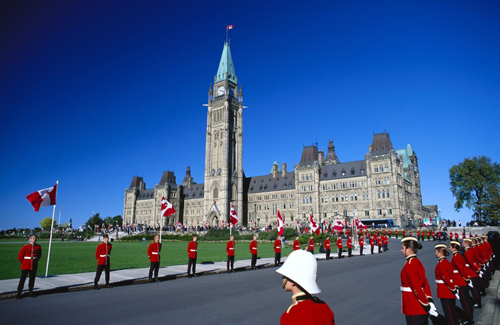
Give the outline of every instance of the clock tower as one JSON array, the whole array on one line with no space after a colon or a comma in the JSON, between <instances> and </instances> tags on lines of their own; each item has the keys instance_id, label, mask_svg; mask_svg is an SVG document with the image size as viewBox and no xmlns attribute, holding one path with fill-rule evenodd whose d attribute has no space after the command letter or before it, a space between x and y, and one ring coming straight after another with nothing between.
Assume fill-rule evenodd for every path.
<instances>
[{"instance_id":1,"label":"clock tower","mask_svg":"<svg viewBox=\"0 0 500 325\"><path fill-rule=\"evenodd\" d=\"M220 224L223 220L229 223L230 206L233 205L239 218L239 224L247 223L243 219L244 215L243 184L244 176L242 164L243 144L242 119L243 99L241 88L238 88L238 80L235 74L229 43L225 42L217 73L214 79L214 85L209 87L208 101L205 166L204 205L205 215L210 225Z\"/></svg>"}]
</instances>

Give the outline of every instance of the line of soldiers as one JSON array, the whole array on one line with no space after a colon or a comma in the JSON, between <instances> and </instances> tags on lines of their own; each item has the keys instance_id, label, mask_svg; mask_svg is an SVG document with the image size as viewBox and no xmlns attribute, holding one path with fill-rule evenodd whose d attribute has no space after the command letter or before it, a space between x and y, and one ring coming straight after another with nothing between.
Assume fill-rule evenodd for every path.
<instances>
[{"instance_id":1,"label":"line of soldiers","mask_svg":"<svg viewBox=\"0 0 500 325\"><path fill-rule=\"evenodd\" d=\"M444 321L448 324L461 324L465 325L474 324L473 313L475 308L482 308L481 297L485 295L485 291L494 272L493 260L495 256L486 236L463 239L464 250L462 254L460 241L451 240L448 248L444 243L435 244L435 255L438 260L435 270L435 276L437 288L437 295L441 302L445 316L438 314L434 302L425 274L425 269L417 257L417 253L422 247L417 238L408 236L401 240L401 251L407 261L401 273L402 313L406 315L406 324L428 324L429 315L433 318L433 322ZM458 309L455 304L458 298L462 308ZM451 262L446 259L449 254L449 250L452 254Z\"/></svg>"}]
</instances>

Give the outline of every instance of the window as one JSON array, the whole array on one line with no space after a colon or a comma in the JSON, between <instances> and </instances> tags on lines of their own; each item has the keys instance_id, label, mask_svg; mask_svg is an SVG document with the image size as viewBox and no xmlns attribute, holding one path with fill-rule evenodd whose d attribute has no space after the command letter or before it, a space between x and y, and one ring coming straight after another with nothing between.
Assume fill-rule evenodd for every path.
<instances>
[{"instance_id":1,"label":"window","mask_svg":"<svg viewBox=\"0 0 500 325\"><path fill-rule=\"evenodd\" d=\"M365 200L366 199L366 195L364 191L362 194L362 200Z\"/></svg>"},{"instance_id":2,"label":"window","mask_svg":"<svg viewBox=\"0 0 500 325\"><path fill-rule=\"evenodd\" d=\"M385 192L386 191L382 190L382 198L385 198Z\"/></svg>"},{"instance_id":3,"label":"window","mask_svg":"<svg viewBox=\"0 0 500 325\"><path fill-rule=\"evenodd\" d=\"M381 198L381 194L380 190L376 193L378 193L378 198L380 199Z\"/></svg>"},{"instance_id":4,"label":"window","mask_svg":"<svg viewBox=\"0 0 500 325\"><path fill-rule=\"evenodd\" d=\"M351 170L351 175L354 175L355 173L355 171L353 167Z\"/></svg>"},{"instance_id":5,"label":"window","mask_svg":"<svg viewBox=\"0 0 500 325\"><path fill-rule=\"evenodd\" d=\"M387 190L387 198L389 198L390 197L389 192L389 190Z\"/></svg>"},{"instance_id":6,"label":"window","mask_svg":"<svg viewBox=\"0 0 500 325\"><path fill-rule=\"evenodd\" d=\"M382 209L380 205L378 206L377 207L378 215L382 215Z\"/></svg>"},{"instance_id":7,"label":"window","mask_svg":"<svg viewBox=\"0 0 500 325\"><path fill-rule=\"evenodd\" d=\"M218 198L218 188L214 188L213 191L213 198L216 199Z\"/></svg>"},{"instance_id":8,"label":"window","mask_svg":"<svg viewBox=\"0 0 500 325\"><path fill-rule=\"evenodd\" d=\"M364 208L365 216L369 216L369 209L367 206Z\"/></svg>"},{"instance_id":9,"label":"window","mask_svg":"<svg viewBox=\"0 0 500 325\"><path fill-rule=\"evenodd\" d=\"M374 172L378 172L378 166L375 166L374 168Z\"/></svg>"},{"instance_id":10,"label":"window","mask_svg":"<svg viewBox=\"0 0 500 325\"><path fill-rule=\"evenodd\" d=\"M388 215L392 215L392 206L389 204L387 207L387 213Z\"/></svg>"}]
</instances>

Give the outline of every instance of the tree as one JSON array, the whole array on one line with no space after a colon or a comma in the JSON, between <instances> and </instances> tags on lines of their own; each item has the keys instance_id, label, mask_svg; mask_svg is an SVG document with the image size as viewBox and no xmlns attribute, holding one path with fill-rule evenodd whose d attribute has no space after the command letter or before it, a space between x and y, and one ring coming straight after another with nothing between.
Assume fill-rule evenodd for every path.
<instances>
[{"instance_id":1,"label":"tree","mask_svg":"<svg viewBox=\"0 0 500 325\"><path fill-rule=\"evenodd\" d=\"M495 188L497 191L500 184L500 165L496 163L492 163L489 157L481 156L467 159L449 169L451 191L456 200L454 207L457 212L465 206L475 212L473 216L478 222L487 221L491 221L495 216L495 209L498 214L498 198L495 202Z\"/></svg>"},{"instance_id":2,"label":"tree","mask_svg":"<svg viewBox=\"0 0 500 325\"><path fill-rule=\"evenodd\" d=\"M100 227L101 227L104 222L100 217L99 213L97 213L95 214L87 220L87 225L90 229L94 229L94 226L97 225Z\"/></svg>"},{"instance_id":3,"label":"tree","mask_svg":"<svg viewBox=\"0 0 500 325\"><path fill-rule=\"evenodd\" d=\"M43 219L39 222L43 230L50 231L52 220L52 218L51 217L47 217ZM53 226L56 227L57 225L57 223L55 219L54 222Z\"/></svg>"}]
</instances>

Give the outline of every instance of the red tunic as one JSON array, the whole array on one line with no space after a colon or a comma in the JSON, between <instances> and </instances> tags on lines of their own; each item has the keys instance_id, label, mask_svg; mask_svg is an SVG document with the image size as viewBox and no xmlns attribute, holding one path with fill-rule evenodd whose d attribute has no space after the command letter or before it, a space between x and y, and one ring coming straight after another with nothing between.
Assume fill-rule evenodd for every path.
<instances>
[{"instance_id":1,"label":"red tunic","mask_svg":"<svg viewBox=\"0 0 500 325\"><path fill-rule=\"evenodd\" d=\"M409 235L411 238L412 235L412 231L409 231Z\"/></svg>"},{"instance_id":2,"label":"red tunic","mask_svg":"<svg viewBox=\"0 0 500 325\"><path fill-rule=\"evenodd\" d=\"M312 251L314 250L314 242L311 238L308 243L309 250Z\"/></svg>"},{"instance_id":3,"label":"red tunic","mask_svg":"<svg viewBox=\"0 0 500 325\"><path fill-rule=\"evenodd\" d=\"M300 300L291 305L285 313L283 313L280 320L280 324L285 325L301 325L305 324L312 325L319 325L328 324L335 325L334 314L327 304L315 297L311 299Z\"/></svg>"},{"instance_id":4,"label":"red tunic","mask_svg":"<svg viewBox=\"0 0 500 325\"><path fill-rule=\"evenodd\" d=\"M383 244L388 244L388 237L387 236L383 236L382 240Z\"/></svg>"},{"instance_id":5,"label":"red tunic","mask_svg":"<svg viewBox=\"0 0 500 325\"><path fill-rule=\"evenodd\" d=\"M228 256L234 256L235 254L235 242L230 240L229 242L228 240L226 247L226 251Z\"/></svg>"},{"instance_id":6,"label":"red tunic","mask_svg":"<svg viewBox=\"0 0 500 325\"><path fill-rule=\"evenodd\" d=\"M374 246L375 245L375 241L374 237L370 237L370 246Z\"/></svg>"},{"instance_id":7,"label":"red tunic","mask_svg":"<svg viewBox=\"0 0 500 325\"><path fill-rule=\"evenodd\" d=\"M437 293L439 298L455 299L455 294L457 286L458 286L454 278L455 278L453 271L454 270L449 261L444 257L442 257L437 264L435 270L435 275L437 287Z\"/></svg>"},{"instance_id":8,"label":"red tunic","mask_svg":"<svg viewBox=\"0 0 500 325\"><path fill-rule=\"evenodd\" d=\"M337 245L338 249L342 249L343 247L342 243L342 239L340 238L338 238L337 241Z\"/></svg>"},{"instance_id":9,"label":"red tunic","mask_svg":"<svg viewBox=\"0 0 500 325\"><path fill-rule=\"evenodd\" d=\"M95 256L98 262L98 265L110 265L110 260L109 256L111 252L112 246L111 244L107 243L107 244L103 242L97 246Z\"/></svg>"},{"instance_id":10,"label":"red tunic","mask_svg":"<svg viewBox=\"0 0 500 325\"><path fill-rule=\"evenodd\" d=\"M481 267L478 262L475 255L474 250L471 248L467 248L465 251L465 258L471 268L475 273L479 273Z\"/></svg>"},{"instance_id":11,"label":"red tunic","mask_svg":"<svg viewBox=\"0 0 500 325\"><path fill-rule=\"evenodd\" d=\"M347 240L347 248L352 248L352 240L353 239L349 238Z\"/></svg>"},{"instance_id":12,"label":"red tunic","mask_svg":"<svg viewBox=\"0 0 500 325\"><path fill-rule=\"evenodd\" d=\"M428 283L425 273L425 270L422 264L416 256L417 255L407 256L407 260L401 272L402 309L402 313L406 315L417 315L428 314L422 305L428 306L429 303L428 298L432 298L431 290Z\"/></svg>"},{"instance_id":13,"label":"red tunic","mask_svg":"<svg viewBox=\"0 0 500 325\"><path fill-rule=\"evenodd\" d=\"M457 269L459 273L464 279L468 281L473 277L478 277L478 276L469 265L461 254L457 252L455 252L452 257L451 262L453 266Z\"/></svg>"},{"instance_id":14,"label":"red tunic","mask_svg":"<svg viewBox=\"0 0 500 325\"><path fill-rule=\"evenodd\" d=\"M427 237L430 238L430 231L427 231Z\"/></svg>"},{"instance_id":15,"label":"red tunic","mask_svg":"<svg viewBox=\"0 0 500 325\"><path fill-rule=\"evenodd\" d=\"M395 233L397 236L398 234L398 230L396 228Z\"/></svg>"},{"instance_id":16,"label":"red tunic","mask_svg":"<svg viewBox=\"0 0 500 325\"><path fill-rule=\"evenodd\" d=\"M189 259L190 258L196 258L197 256L197 249L198 243L193 241L192 241L190 242L189 242L187 250Z\"/></svg>"},{"instance_id":17,"label":"red tunic","mask_svg":"<svg viewBox=\"0 0 500 325\"><path fill-rule=\"evenodd\" d=\"M404 235L405 237L406 232L404 229L402 232L403 237Z\"/></svg>"},{"instance_id":18,"label":"red tunic","mask_svg":"<svg viewBox=\"0 0 500 325\"><path fill-rule=\"evenodd\" d=\"M481 266L483 266L485 263L486 262L478 245L476 244L475 246L474 244L472 248L476 257L476 259Z\"/></svg>"},{"instance_id":19,"label":"red tunic","mask_svg":"<svg viewBox=\"0 0 500 325\"><path fill-rule=\"evenodd\" d=\"M147 254L148 254L149 257L151 262L160 262L160 253L162 245L163 244L159 243L154 242L149 245Z\"/></svg>"},{"instance_id":20,"label":"red tunic","mask_svg":"<svg viewBox=\"0 0 500 325\"><path fill-rule=\"evenodd\" d=\"M257 253L257 247L258 245L256 240L254 240L250 243L249 248L249 249L251 253L252 254L256 255Z\"/></svg>"},{"instance_id":21,"label":"red tunic","mask_svg":"<svg viewBox=\"0 0 500 325\"><path fill-rule=\"evenodd\" d=\"M299 240L295 240L293 244L293 248L294 252L295 250L299 250L300 248L300 244Z\"/></svg>"},{"instance_id":22,"label":"red tunic","mask_svg":"<svg viewBox=\"0 0 500 325\"><path fill-rule=\"evenodd\" d=\"M391 230L389 228L388 232L388 235L391 235Z\"/></svg>"},{"instance_id":23,"label":"red tunic","mask_svg":"<svg viewBox=\"0 0 500 325\"><path fill-rule=\"evenodd\" d=\"M37 244L25 244L21 249L18 255L18 259L21 264L21 270L32 270L37 269L38 265L38 261L39 261L42 255L41 250L41 246Z\"/></svg>"},{"instance_id":24,"label":"red tunic","mask_svg":"<svg viewBox=\"0 0 500 325\"><path fill-rule=\"evenodd\" d=\"M380 246L382 246L382 238L380 237L378 237L377 241L377 245Z\"/></svg>"},{"instance_id":25,"label":"red tunic","mask_svg":"<svg viewBox=\"0 0 500 325\"><path fill-rule=\"evenodd\" d=\"M456 232L454 238L455 236L455 238L458 242L459 236L458 232Z\"/></svg>"},{"instance_id":26,"label":"red tunic","mask_svg":"<svg viewBox=\"0 0 500 325\"><path fill-rule=\"evenodd\" d=\"M281 244L282 244L280 239L276 239L278 240L275 240L274 245L274 249L275 253L281 253Z\"/></svg>"},{"instance_id":27,"label":"red tunic","mask_svg":"<svg viewBox=\"0 0 500 325\"><path fill-rule=\"evenodd\" d=\"M362 247L364 246L364 241L362 237L360 237L359 240L359 246Z\"/></svg>"},{"instance_id":28,"label":"red tunic","mask_svg":"<svg viewBox=\"0 0 500 325\"><path fill-rule=\"evenodd\" d=\"M330 250L331 248L331 244L329 239L326 239L324 242L324 248Z\"/></svg>"}]
</instances>

